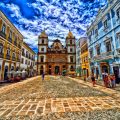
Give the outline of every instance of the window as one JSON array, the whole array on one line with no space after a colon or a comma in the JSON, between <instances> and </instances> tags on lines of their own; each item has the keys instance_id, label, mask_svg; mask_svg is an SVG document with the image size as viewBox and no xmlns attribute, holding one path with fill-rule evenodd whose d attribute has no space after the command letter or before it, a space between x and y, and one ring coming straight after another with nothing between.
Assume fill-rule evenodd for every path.
<instances>
[{"instance_id":1,"label":"window","mask_svg":"<svg viewBox=\"0 0 120 120\"><path fill-rule=\"evenodd\" d=\"M116 12L118 20L120 17L120 8L118 8Z\"/></svg>"},{"instance_id":2,"label":"window","mask_svg":"<svg viewBox=\"0 0 120 120\"><path fill-rule=\"evenodd\" d=\"M70 48L70 52L73 52L73 50L74 49Z\"/></svg>"},{"instance_id":3,"label":"window","mask_svg":"<svg viewBox=\"0 0 120 120\"><path fill-rule=\"evenodd\" d=\"M93 56L93 52L94 51L90 50L90 55L91 59Z\"/></svg>"},{"instance_id":4,"label":"window","mask_svg":"<svg viewBox=\"0 0 120 120\"><path fill-rule=\"evenodd\" d=\"M98 46L96 47L97 55L100 55L100 46Z\"/></svg>"},{"instance_id":5,"label":"window","mask_svg":"<svg viewBox=\"0 0 120 120\"><path fill-rule=\"evenodd\" d=\"M98 36L98 29L96 29L95 32L95 36Z\"/></svg>"},{"instance_id":6,"label":"window","mask_svg":"<svg viewBox=\"0 0 120 120\"><path fill-rule=\"evenodd\" d=\"M26 59L25 64L27 64L27 60Z\"/></svg>"},{"instance_id":7,"label":"window","mask_svg":"<svg viewBox=\"0 0 120 120\"><path fill-rule=\"evenodd\" d=\"M7 55L10 55L10 48L8 48L7 51Z\"/></svg>"},{"instance_id":8,"label":"window","mask_svg":"<svg viewBox=\"0 0 120 120\"><path fill-rule=\"evenodd\" d=\"M24 58L22 58L21 62L24 63Z\"/></svg>"},{"instance_id":9,"label":"window","mask_svg":"<svg viewBox=\"0 0 120 120\"><path fill-rule=\"evenodd\" d=\"M2 27L2 31L5 35L6 31L6 25L4 23Z\"/></svg>"},{"instance_id":10,"label":"window","mask_svg":"<svg viewBox=\"0 0 120 120\"><path fill-rule=\"evenodd\" d=\"M106 42L106 51L109 52L111 51L111 42L109 41L110 42Z\"/></svg>"},{"instance_id":11,"label":"window","mask_svg":"<svg viewBox=\"0 0 120 120\"><path fill-rule=\"evenodd\" d=\"M44 56L41 56L41 62L44 62Z\"/></svg>"},{"instance_id":12,"label":"window","mask_svg":"<svg viewBox=\"0 0 120 120\"><path fill-rule=\"evenodd\" d=\"M44 39L42 39L42 44L44 44Z\"/></svg>"},{"instance_id":13,"label":"window","mask_svg":"<svg viewBox=\"0 0 120 120\"><path fill-rule=\"evenodd\" d=\"M74 63L73 62L73 56L70 56L70 62Z\"/></svg>"},{"instance_id":14,"label":"window","mask_svg":"<svg viewBox=\"0 0 120 120\"><path fill-rule=\"evenodd\" d=\"M104 28L107 28L108 27L108 23L106 19L104 22Z\"/></svg>"},{"instance_id":15,"label":"window","mask_svg":"<svg viewBox=\"0 0 120 120\"><path fill-rule=\"evenodd\" d=\"M4 44L0 43L0 54L4 53L3 52L3 45Z\"/></svg>"},{"instance_id":16,"label":"window","mask_svg":"<svg viewBox=\"0 0 120 120\"><path fill-rule=\"evenodd\" d=\"M72 40L70 40L70 44L72 44Z\"/></svg>"},{"instance_id":17,"label":"window","mask_svg":"<svg viewBox=\"0 0 120 120\"><path fill-rule=\"evenodd\" d=\"M10 29L9 38L13 39L12 38L12 31Z\"/></svg>"},{"instance_id":18,"label":"window","mask_svg":"<svg viewBox=\"0 0 120 120\"><path fill-rule=\"evenodd\" d=\"M14 54L13 52L12 57L15 58L15 53Z\"/></svg>"},{"instance_id":19,"label":"window","mask_svg":"<svg viewBox=\"0 0 120 120\"><path fill-rule=\"evenodd\" d=\"M41 48L41 51L44 52L44 48Z\"/></svg>"}]
</instances>

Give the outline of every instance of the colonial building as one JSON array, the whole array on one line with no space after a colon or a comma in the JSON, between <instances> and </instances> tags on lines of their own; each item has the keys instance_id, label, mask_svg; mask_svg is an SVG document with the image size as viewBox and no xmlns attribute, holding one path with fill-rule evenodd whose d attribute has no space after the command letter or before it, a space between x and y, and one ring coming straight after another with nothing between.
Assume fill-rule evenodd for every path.
<instances>
[{"instance_id":1,"label":"colonial building","mask_svg":"<svg viewBox=\"0 0 120 120\"><path fill-rule=\"evenodd\" d=\"M84 38L81 38L80 45L80 58L81 62L80 60L81 72L81 76L85 78L88 78L90 74L89 62L89 58L88 55L89 57L88 48L87 38L86 37L82 37Z\"/></svg>"},{"instance_id":2,"label":"colonial building","mask_svg":"<svg viewBox=\"0 0 120 120\"><path fill-rule=\"evenodd\" d=\"M120 74L120 1L118 0L108 0L108 4L102 9L99 10L98 15L97 15L95 20L88 29L87 31L88 39L88 45L90 56L90 60L91 72L93 72L98 76L102 77L102 72L106 72L111 73L109 74L115 73L116 77L118 78Z\"/></svg>"},{"instance_id":3,"label":"colonial building","mask_svg":"<svg viewBox=\"0 0 120 120\"><path fill-rule=\"evenodd\" d=\"M12 70L18 70L20 67L21 52L21 48L23 41L23 37L22 35L18 30L8 19L0 10L0 80L2 80L6 78L7 75L7 71L8 72Z\"/></svg>"},{"instance_id":4,"label":"colonial building","mask_svg":"<svg viewBox=\"0 0 120 120\"><path fill-rule=\"evenodd\" d=\"M70 30L66 38L65 43L66 43L64 47L61 42L61 41L57 39L53 41L52 45L51 46L47 45L49 44L49 40L47 35L44 30L38 38L38 57L37 68L38 74L42 74L43 72L47 74L61 74L63 70L67 70L68 72L71 71L75 71L76 61L76 53L75 38Z\"/></svg>"},{"instance_id":5,"label":"colonial building","mask_svg":"<svg viewBox=\"0 0 120 120\"><path fill-rule=\"evenodd\" d=\"M20 67L22 71L23 70L29 71L29 73L32 73L34 71L35 61L35 52L24 42L23 41L22 50L21 63Z\"/></svg>"},{"instance_id":6,"label":"colonial building","mask_svg":"<svg viewBox=\"0 0 120 120\"><path fill-rule=\"evenodd\" d=\"M81 71L80 64L80 40L79 38L76 42L76 72L77 76L80 76L80 69Z\"/></svg>"}]
</instances>

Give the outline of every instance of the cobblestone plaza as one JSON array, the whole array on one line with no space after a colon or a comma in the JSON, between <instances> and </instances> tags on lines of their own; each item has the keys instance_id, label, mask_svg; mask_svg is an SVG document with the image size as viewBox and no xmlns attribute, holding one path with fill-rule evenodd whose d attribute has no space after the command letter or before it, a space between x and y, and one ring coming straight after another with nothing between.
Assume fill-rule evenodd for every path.
<instances>
[{"instance_id":1,"label":"cobblestone plaza","mask_svg":"<svg viewBox=\"0 0 120 120\"><path fill-rule=\"evenodd\" d=\"M92 83L82 81L75 78L64 77L60 76L46 76L44 81L42 81L40 76L32 78L31 78L25 81L9 85L7 85L3 87L1 85L0 100L0 119L16 119L18 118L22 120L25 119L31 119L35 120L39 119L52 120L63 119L67 120L68 119L79 119L77 120L85 119L85 120L89 118L89 119L93 120L94 119L101 119L105 117L105 119L109 120L114 119L119 120L120 116L120 95L119 91L114 90L97 85L93 88L91 84Z\"/></svg>"}]
</instances>

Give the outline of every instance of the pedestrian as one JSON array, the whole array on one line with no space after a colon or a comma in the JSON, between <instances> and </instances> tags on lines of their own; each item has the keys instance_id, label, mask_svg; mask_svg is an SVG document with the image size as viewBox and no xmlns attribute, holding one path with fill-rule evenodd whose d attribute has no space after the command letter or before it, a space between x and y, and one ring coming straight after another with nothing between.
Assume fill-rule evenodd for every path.
<instances>
[{"instance_id":1,"label":"pedestrian","mask_svg":"<svg viewBox=\"0 0 120 120\"><path fill-rule=\"evenodd\" d=\"M109 83L109 78L107 73L105 73L104 83L105 87L107 87L108 89L109 85L108 87Z\"/></svg>"},{"instance_id":2,"label":"pedestrian","mask_svg":"<svg viewBox=\"0 0 120 120\"><path fill-rule=\"evenodd\" d=\"M43 81L45 76L44 71L42 74L42 81Z\"/></svg>"},{"instance_id":3,"label":"pedestrian","mask_svg":"<svg viewBox=\"0 0 120 120\"><path fill-rule=\"evenodd\" d=\"M94 88L96 83L94 73L93 75L92 73L91 78L93 86Z\"/></svg>"},{"instance_id":4,"label":"pedestrian","mask_svg":"<svg viewBox=\"0 0 120 120\"><path fill-rule=\"evenodd\" d=\"M116 84L116 82L115 75L113 73L111 76L111 87L114 88L115 88Z\"/></svg>"}]
</instances>

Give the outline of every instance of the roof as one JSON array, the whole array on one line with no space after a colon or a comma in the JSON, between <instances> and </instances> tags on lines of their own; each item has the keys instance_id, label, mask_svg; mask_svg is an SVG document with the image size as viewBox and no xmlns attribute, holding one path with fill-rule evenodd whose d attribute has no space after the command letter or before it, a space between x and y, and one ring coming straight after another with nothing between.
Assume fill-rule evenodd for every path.
<instances>
[{"instance_id":1,"label":"roof","mask_svg":"<svg viewBox=\"0 0 120 120\"><path fill-rule=\"evenodd\" d=\"M69 31L69 32L67 36L67 38L75 38L70 30Z\"/></svg>"},{"instance_id":2,"label":"roof","mask_svg":"<svg viewBox=\"0 0 120 120\"><path fill-rule=\"evenodd\" d=\"M43 38L41 37L45 38L48 37L45 31L45 29L40 35L39 37Z\"/></svg>"}]
</instances>

